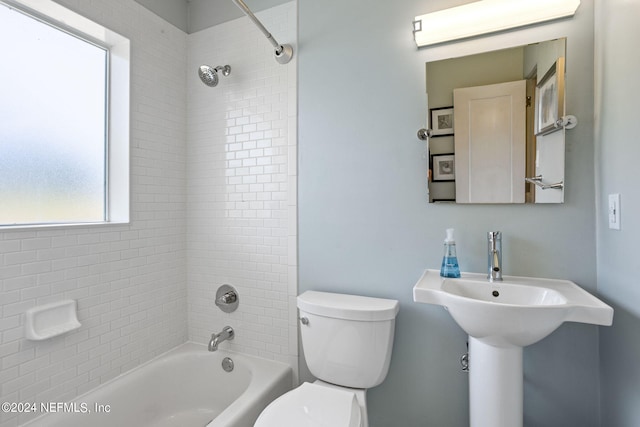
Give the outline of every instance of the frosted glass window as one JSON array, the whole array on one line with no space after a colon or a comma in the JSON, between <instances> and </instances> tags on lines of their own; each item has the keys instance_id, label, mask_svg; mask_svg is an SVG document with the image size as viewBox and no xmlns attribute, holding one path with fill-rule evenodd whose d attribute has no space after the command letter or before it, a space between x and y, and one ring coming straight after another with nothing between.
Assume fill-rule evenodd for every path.
<instances>
[{"instance_id":1,"label":"frosted glass window","mask_svg":"<svg viewBox=\"0 0 640 427\"><path fill-rule=\"evenodd\" d=\"M0 3L0 53L2 60L0 71L0 225L101 222L106 220L106 193L107 89L108 51L102 47L8 7Z\"/></svg>"}]
</instances>

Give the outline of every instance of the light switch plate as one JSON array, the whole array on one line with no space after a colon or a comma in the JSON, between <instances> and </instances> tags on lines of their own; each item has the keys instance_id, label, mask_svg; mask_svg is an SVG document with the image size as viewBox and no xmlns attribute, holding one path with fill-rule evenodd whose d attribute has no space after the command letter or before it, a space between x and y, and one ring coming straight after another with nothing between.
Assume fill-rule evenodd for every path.
<instances>
[{"instance_id":1,"label":"light switch plate","mask_svg":"<svg viewBox=\"0 0 640 427\"><path fill-rule=\"evenodd\" d=\"M620 219L621 215L620 204L620 194L609 194L608 199L608 221L610 229L620 230L621 228Z\"/></svg>"}]
</instances>

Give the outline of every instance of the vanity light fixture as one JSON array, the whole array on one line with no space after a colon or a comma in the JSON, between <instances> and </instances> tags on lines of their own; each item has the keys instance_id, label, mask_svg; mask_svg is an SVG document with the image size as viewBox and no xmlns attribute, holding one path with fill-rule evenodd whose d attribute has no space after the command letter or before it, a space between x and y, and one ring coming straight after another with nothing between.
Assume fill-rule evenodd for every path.
<instances>
[{"instance_id":1,"label":"vanity light fixture","mask_svg":"<svg viewBox=\"0 0 640 427\"><path fill-rule=\"evenodd\" d=\"M413 25L413 32L416 44L420 47L507 30L520 27L563 18L573 16L580 4L580 0L481 0L475 2L418 16L416 16Z\"/></svg>"}]
</instances>

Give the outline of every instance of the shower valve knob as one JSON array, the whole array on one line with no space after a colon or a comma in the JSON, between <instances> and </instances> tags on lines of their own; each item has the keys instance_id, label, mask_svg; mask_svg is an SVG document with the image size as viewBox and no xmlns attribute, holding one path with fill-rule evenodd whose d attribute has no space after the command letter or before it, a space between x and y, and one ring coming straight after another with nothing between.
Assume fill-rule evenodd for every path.
<instances>
[{"instance_id":1,"label":"shower valve knob","mask_svg":"<svg viewBox=\"0 0 640 427\"><path fill-rule=\"evenodd\" d=\"M215 305L220 308L223 312L230 313L234 311L238 308L239 302L239 295L237 291L230 285L225 284L220 286L216 292Z\"/></svg>"}]
</instances>

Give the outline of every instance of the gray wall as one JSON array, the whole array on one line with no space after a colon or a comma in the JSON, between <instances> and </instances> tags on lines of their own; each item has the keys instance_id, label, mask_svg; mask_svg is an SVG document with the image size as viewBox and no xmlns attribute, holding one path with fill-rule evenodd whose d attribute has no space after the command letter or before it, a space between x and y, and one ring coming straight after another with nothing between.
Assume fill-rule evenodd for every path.
<instances>
[{"instance_id":1,"label":"gray wall","mask_svg":"<svg viewBox=\"0 0 640 427\"><path fill-rule=\"evenodd\" d=\"M415 49L410 26L415 15L463 3L455 0L400 0L393 2L299 0L299 292L312 289L395 298L401 302L391 369L386 381L368 393L372 427L403 426L461 427L468 425L468 377L459 371L458 359L465 350L466 336L442 308L412 302L412 288L424 268L437 268L441 260L444 228L455 227L461 268L466 271L483 271L486 265L485 238L487 230L503 230L505 273L571 279L593 293L596 289L596 261L594 193L593 76L593 0L584 0L574 19L430 49ZM425 61L471 53L477 49L501 48L564 36L568 37L567 111L580 118L580 126L567 133L566 204L542 206L463 206L427 203L425 145L416 139L416 130L424 126L427 112L424 79ZM525 425L530 426L598 426L598 328L591 325L565 324L545 340L525 349Z\"/></svg>"},{"instance_id":2,"label":"gray wall","mask_svg":"<svg viewBox=\"0 0 640 427\"><path fill-rule=\"evenodd\" d=\"M615 310L614 325L610 328L603 328L600 339L603 427L635 427L640 425L640 332L640 287L638 283L638 241L640 237L640 224L637 219L640 208L640 193L638 189L637 160L640 156L638 137L640 133L640 122L637 117L640 83L637 76L640 71L640 57L637 53L637 45L640 35L637 19L640 14L640 2L621 0L596 0L596 149L598 180L597 202L598 222L598 289ZM621 193L622 230L618 231L607 229L607 196L611 193Z\"/></svg>"}]
</instances>

